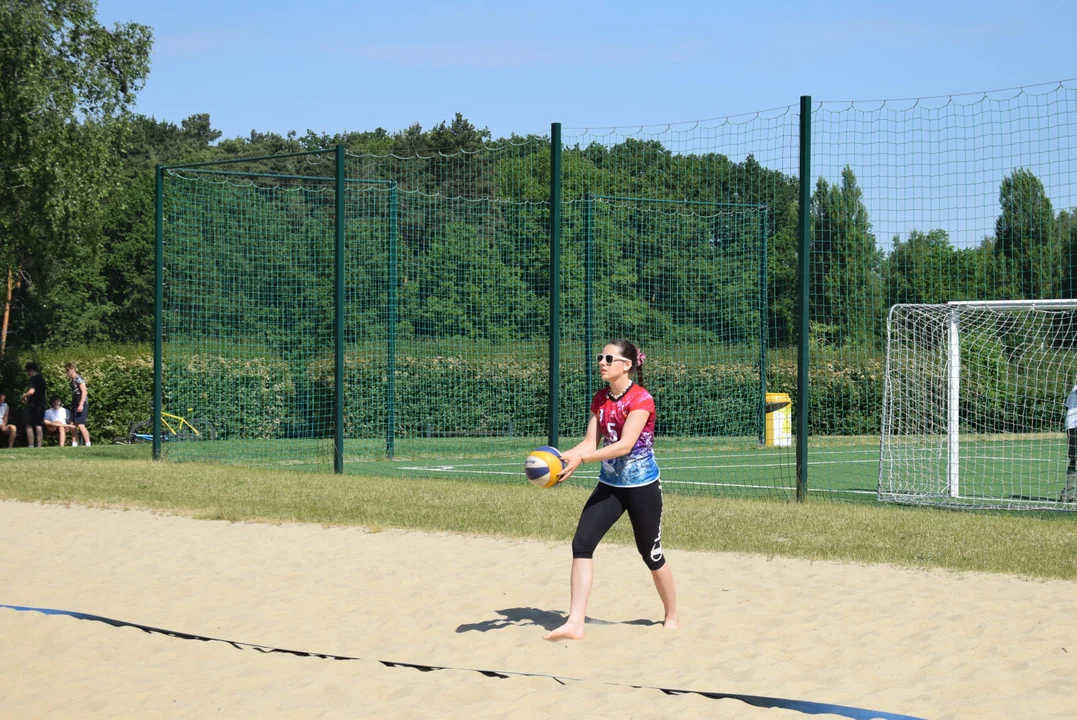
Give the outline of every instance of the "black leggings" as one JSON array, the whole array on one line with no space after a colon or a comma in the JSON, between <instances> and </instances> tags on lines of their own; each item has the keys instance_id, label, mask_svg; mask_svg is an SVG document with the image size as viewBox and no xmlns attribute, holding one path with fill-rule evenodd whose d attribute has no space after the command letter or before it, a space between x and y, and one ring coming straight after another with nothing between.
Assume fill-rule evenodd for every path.
<instances>
[{"instance_id":1,"label":"black leggings","mask_svg":"<svg viewBox=\"0 0 1077 720\"><path fill-rule=\"evenodd\" d=\"M592 558L597 545L617 520L627 511L633 528L637 549L649 569L658 571L666 562L661 546L662 492L660 482L656 481L647 485L632 487L616 487L602 483L598 484L583 509L572 543L573 558Z\"/></svg>"}]
</instances>

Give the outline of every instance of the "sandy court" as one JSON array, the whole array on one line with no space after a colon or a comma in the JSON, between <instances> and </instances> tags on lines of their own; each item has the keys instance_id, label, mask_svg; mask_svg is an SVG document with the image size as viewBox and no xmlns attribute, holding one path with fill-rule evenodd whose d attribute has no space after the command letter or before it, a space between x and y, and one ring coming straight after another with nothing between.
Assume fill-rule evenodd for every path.
<instances>
[{"instance_id":1,"label":"sandy court","mask_svg":"<svg viewBox=\"0 0 1077 720\"><path fill-rule=\"evenodd\" d=\"M598 552L587 639L582 642L549 644L540 638L567 608L569 545L428 533L202 521L141 512L0 502L0 603L81 611L175 630L265 645L361 657L354 663L266 654L217 643L201 643L68 618L0 610L0 714L4 717L224 717L541 718L560 714L601 718L808 718L792 710L764 710L740 703L608 685L613 682L784 697L935 718L1077 718L1077 583L994 576L667 550L678 584L684 631L670 632L660 628L661 608L647 571L632 547L602 545ZM563 686L544 678L495 679L464 671L423 672L381 666L376 660L563 675L585 680Z\"/></svg>"}]
</instances>

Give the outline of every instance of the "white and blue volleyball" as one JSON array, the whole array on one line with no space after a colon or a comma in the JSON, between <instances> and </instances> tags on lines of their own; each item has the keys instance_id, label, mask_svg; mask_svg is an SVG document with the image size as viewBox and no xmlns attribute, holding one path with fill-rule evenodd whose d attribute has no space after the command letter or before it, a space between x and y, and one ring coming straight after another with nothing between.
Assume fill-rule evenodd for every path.
<instances>
[{"instance_id":1,"label":"white and blue volleyball","mask_svg":"<svg viewBox=\"0 0 1077 720\"><path fill-rule=\"evenodd\" d=\"M530 482L540 488L548 488L557 484L560 474L566 465L557 449L550 446L542 446L532 451L527 457L525 463L525 473Z\"/></svg>"}]
</instances>

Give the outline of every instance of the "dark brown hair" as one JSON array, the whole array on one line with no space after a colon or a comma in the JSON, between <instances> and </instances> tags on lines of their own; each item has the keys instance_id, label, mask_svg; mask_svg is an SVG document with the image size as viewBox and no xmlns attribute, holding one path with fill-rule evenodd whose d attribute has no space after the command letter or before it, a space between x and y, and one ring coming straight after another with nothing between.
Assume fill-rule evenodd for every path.
<instances>
[{"instance_id":1,"label":"dark brown hair","mask_svg":"<svg viewBox=\"0 0 1077 720\"><path fill-rule=\"evenodd\" d=\"M609 344L617 347L623 357L631 361L632 365L630 371L630 375L638 384L643 385L643 369L640 360L640 353L637 347L629 340L623 338L619 338L610 342Z\"/></svg>"}]
</instances>

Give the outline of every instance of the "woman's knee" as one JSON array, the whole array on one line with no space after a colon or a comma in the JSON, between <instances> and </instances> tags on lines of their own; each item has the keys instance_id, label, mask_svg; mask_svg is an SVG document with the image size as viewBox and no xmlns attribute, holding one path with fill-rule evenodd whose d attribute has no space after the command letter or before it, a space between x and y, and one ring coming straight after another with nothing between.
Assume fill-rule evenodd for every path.
<instances>
[{"instance_id":1,"label":"woman's knee","mask_svg":"<svg viewBox=\"0 0 1077 720\"><path fill-rule=\"evenodd\" d=\"M665 563L665 558L663 549L661 543L660 532L652 542L643 542L637 541L637 548L644 562L651 571L659 570Z\"/></svg>"},{"instance_id":2,"label":"woman's knee","mask_svg":"<svg viewBox=\"0 0 1077 720\"><path fill-rule=\"evenodd\" d=\"M581 537L577 534L573 539L571 546L572 548L573 558L583 558L588 559L593 558L594 551L597 547L597 542Z\"/></svg>"}]
</instances>

